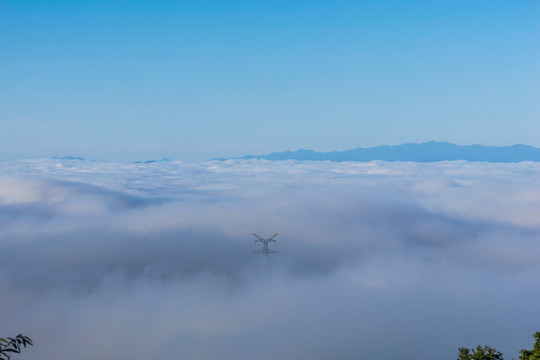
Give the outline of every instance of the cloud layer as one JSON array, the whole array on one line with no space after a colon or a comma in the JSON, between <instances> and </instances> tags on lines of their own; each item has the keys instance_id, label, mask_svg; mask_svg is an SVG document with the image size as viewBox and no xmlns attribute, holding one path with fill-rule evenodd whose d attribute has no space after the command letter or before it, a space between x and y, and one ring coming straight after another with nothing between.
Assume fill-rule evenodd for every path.
<instances>
[{"instance_id":1,"label":"cloud layer","mask_svg":"<svg viewBox=\"0 0 540 360\"><path fill-rule=\"evenodd\" d=\"M194 163L172 162L148 164L129 164L49 159L0 163L0 249L1 336L9 336L21 332L32 337L37 346L25 352L25 359L324 359L381 359L456 358L457 347L490 344L511 357L528 344L540 321L540 217L539 165L535 163L497 164L460 162L420 163L383 163L271 162L259 160ZM278 231L278 254L268 257L254 255L253 231L267 237Z\"/></svg>"}]
</instances>

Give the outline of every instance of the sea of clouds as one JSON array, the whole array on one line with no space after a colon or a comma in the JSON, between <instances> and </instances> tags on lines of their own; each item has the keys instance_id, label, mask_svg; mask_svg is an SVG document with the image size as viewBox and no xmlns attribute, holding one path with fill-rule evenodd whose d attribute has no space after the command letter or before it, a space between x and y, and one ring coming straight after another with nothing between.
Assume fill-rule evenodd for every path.
<instances>
[{"instance_id":1,"label":"sea of clouds","mask_svg":"<svg viewBox=\"0 0 540 360\"><path fill-rule=\"evenodd\" d=\"M238 160L187 163L174 161L145 164L134 164L54 159L0 162L0 336L29 335L36 345L20 355L24 360L103 359L401 359L455 359L458 347L488 344L504 352L507 358L518 357L518 350L532 347L532 334L540 329L540 164L529 162L503 164L459 161L434 163L388 162L351 163ZM255 254L254 231L265 238L277 232L277 254Z\"/></svg>"}]
</instances>

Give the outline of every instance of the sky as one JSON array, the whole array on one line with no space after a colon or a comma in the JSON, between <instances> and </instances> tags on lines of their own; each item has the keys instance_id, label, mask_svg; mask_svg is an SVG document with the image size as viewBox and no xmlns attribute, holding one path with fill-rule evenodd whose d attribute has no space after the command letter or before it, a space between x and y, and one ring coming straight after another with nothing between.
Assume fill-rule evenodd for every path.
<instances>
[{"instance_id":1,"label":"sky","mask_svg":"<svg viewBox=\"0 0 540 360\"><path fill-rule=\"evenodd\" d=\"M540 147L539 97L540 93L540 3L536 1L240 1L53 1L0 0L0 160L62 156L80 156L96 160L131 161L166 157L194 161L305 148L323 151L436 140L463 144L508 145L521 143Z\"/></svg>"},{"instance_id":2,"label":"sky","mask_svg":"<svg viewBox=\"0 0 540 360\"><path fill-rule=\"evenodd\" d=\"M540 330L540 218L539 163L489 163L461 161L432 163L388 162L351 163L238 160L193 163L179 161L144 164L41 159L0 162L0 247L2 251L0 267L0 332L4 337L21 333L31 337L35 346L22 352L21 360L105 359L239 359L303 359L377 359L381 360L456 359L459 347L491 346L503 352L506 359L518 358L519 350L533 348L533 333ZM277 232L275 255L255 254L254 232L266 238Z\"/></svg>"}]
</instances>

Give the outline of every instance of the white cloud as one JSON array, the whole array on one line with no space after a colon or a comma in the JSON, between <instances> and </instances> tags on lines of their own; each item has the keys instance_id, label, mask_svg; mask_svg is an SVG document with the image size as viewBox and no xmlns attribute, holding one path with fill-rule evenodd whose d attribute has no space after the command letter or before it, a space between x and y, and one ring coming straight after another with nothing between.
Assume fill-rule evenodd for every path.
<instances>
[{"instance_id":1,"label":"white cloud","mask_svg":"<svg viewBox=\"0 0 540 360\"><path fill-rule=\"evenodd\" d=\"M131 164L43 159L0 163L0 214L2 261L0 265L1 329L5 336L21 332L33 337L37 346L25 353L25 359L88 359L93 358L174 359L178 358L221 359L283 358L397 359L456 357L457 347L488 343L515 357L519 349L526 346L539 321L540 219L540 195L537 184L540 168L536 163L498 164L458 162L426 163L363 163L236 161L196 163L168 162L149 164ZM254 255L253 231L265 236L277 232L279 255L267 258Z\"/></svg>"}]
</instances>

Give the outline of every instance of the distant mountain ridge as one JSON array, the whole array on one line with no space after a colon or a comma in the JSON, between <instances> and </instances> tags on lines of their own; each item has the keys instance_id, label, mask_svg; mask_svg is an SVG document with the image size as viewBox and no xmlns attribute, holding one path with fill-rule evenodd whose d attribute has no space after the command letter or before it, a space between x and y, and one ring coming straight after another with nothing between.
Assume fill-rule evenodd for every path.
<instances>
[{"instance_id":1,"label":"distant mountain ridge","mask_svg":"<svg viewBox=\"0 0 540 360\"><path fill-rule=\"evenodd\" d=\"M133 163L140 164L150 164L155 163L168 162L172 161L168 158L163 158L159 160L152 160L140 161L136 161Z\"/></svg>"},{"instance_id":2,"label":"distant mountain ridge","mask_svg":"<svg viewBox=\"0 0 540 360\"><path fill-rule=\"evenodd\" d=\"M71 160L84 161L85 159L81 157L73 156L65 156L61 157L53 156L52 159L59 160Z\"/></svg>"},{"instance_id":3,"label":"distant mountain ridge","mask_svg":"<svg viewBox=\"0 0 540 360\"><path fill-rule=\"evenodd\" d=\"M231 159L255 159L278 160L329 161L341 162L346 161L355 161L362 162L376 160L393 161L432 162L461 160L474 161L499 162L540 161L540 148L520 144L508 146L458 145L452 143L431 141L424 143L411 143L393 146L380 146L365 148L358 148L343 151L319 152L303 149L295 151L276 152L266 155L248 155ZM214 160L228 160L223 158Z\"/></svg>"}]
</instances>

